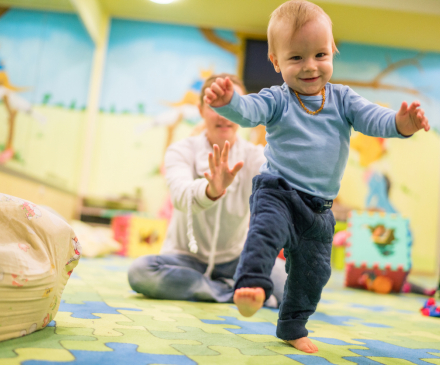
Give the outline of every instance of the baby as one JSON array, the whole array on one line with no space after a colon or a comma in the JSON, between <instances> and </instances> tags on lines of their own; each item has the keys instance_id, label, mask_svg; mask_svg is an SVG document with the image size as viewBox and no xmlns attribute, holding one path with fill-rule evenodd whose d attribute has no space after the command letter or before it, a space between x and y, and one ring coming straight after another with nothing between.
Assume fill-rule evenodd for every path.
<instances>
[{"instance_id":1,"label":"baby","mask_svg":"<svg viewBox=\"0 0 440 365\"><path fill-rule=\"evenodd\" d=\"M231 80L219 78L205 92L204 100L221 115L244 127L265 126L267 143L265 154L267 161L260 169L261 174L253 178L253 192L250 200L251 218L248 236L237 268L234 301L243 316L252 316L272 293L273 287L270 276L277 255L283 247L288 275L283 299L280 305L277 336L301 351L312 353L319 350L307 337L306 322L315 311L323 288L330 276L330 258L335 221L331 211L332 201L338 194L340 183L348 158L351 127L369 136L406 138L421 129L429 130L429 123L417 101L408 106L404 101L398 113L368 101L346 86L329 83L333 70L333 55L337 51L333 37L331 20L320 7L307 1L292 0L283 4L272 13L268 28L269 57L276 71L280 72L285 82L281 87L276 86L245 96L235 94Z\"/></svg>"}]
</instances>

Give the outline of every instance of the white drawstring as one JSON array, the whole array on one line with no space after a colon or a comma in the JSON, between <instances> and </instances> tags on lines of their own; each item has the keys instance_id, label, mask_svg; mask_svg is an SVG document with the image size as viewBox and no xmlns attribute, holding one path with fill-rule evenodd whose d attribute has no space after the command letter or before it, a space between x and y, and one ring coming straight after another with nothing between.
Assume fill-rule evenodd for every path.
<instances>
[{"instance_id":1,"label":"white drawstring","mask_svg":"<svg viewBox=\"0 0 440 365\"><path fill-rule=\"evenodd\" d=\"M193 220L192 207L194 195L194 186L192 186L188 189L187 198L187 236L189 240L189 244L188 245L191 253L196 254L198 251L198 247L197 242L194 236L193 227Z\"/></svg>"},{"instance_id":2,"label":"white drawstring","mask_svg":"<svg viewBox=\"0 0 440 365\"><path fill-rule=\"evenodd\" d=\"M222 209L223 201L223 197L218 203L216 213L214 225L214 231L212 239L212 243L208 262L208 266L204 275L207 277L210 277L214 267L215 263L215 257L218 240L219 233L220 229L220 220ZM196 254L198 251L198 247L197 242L194 236L193 225L193 218L192 207L194 196L194 185L188 189L187 198L187 236L189 240L188 245L191 253Z\"/></svg>"},{"instance_id":3,"label":"white drawstring","mask_svg":"<svg viewBox=\"0 0 440 365\"><path fill-rule=\"evenodd\" d=\"M219 233L220 227L220 218L222 210L222 207L224 199L222 197L218 203L215 219L214 233L212 238L212 242L211 249L209 256L208 266L204 275L209 278L211 277L211 274L214 268L215 262L216 247L217 247Z\"/></svg>"}]
</instances>

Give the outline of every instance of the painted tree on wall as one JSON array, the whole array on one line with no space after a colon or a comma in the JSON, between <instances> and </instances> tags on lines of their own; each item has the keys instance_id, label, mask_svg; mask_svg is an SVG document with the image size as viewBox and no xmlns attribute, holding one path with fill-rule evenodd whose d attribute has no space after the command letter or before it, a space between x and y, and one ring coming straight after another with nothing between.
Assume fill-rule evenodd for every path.
<instances>
[{"instance_id":1,"label":"painted tree on wall","mask_svg":"<svg viewBox=\"0 0 440 365\"><path fill-rule=\"evenodd\" d=\"M15 86L10 82L6 70L7 69L0 58L0 99L2 99L8 114L8 119L9 129L3 151L0 154L0 164L3 164L13 158L18 158L15 153L13 145L15 126L16 119L18 112L24 112L30 114L40 121L44 121L44 117L36 113L32 108L32 106L29 102L17 95L18 92L26 91L28 89ZM8 11L8 8L0 8L0 17Z\"/></svg>"},{"instance_id":2,"label":"painted tree on wall","mask_svg":"<svg viewBox=\"0 0 440 365\"><path fill-rule=\"evenodd\" d=\"M29 114L39 121L44 122L45 120L44 116L34 111L31 104L26 100L18 95L17 92L23 91L27 90L24 88L20 88L12 85L9 80L4 66L0 59L0 99L2 99L8 114L8 118L9 130L4 149L0 154L0 164L4 164L13 158L19 158L15 153L13 145L15 128L16 119L18 112L23 112Z\"/></svg>"}]
</instances>

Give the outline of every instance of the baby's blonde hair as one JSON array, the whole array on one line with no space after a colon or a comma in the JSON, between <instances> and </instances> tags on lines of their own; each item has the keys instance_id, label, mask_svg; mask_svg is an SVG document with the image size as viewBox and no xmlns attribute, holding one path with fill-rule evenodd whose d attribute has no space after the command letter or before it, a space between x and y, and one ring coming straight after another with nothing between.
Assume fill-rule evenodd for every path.
<instances>
[{"instance_id":1,"label":"baby's blonde hair","mask_svg":"<svg viewBox=\"0 0 440 365\"><path fill-rule=\"evenodd\" d=\"M332 28L332 22L329 16L324 12L322 8L317 5L305 0L291 0L284 3L272 12L268 26L267 32L268 44L268 55L275 54L274 39L274 26L281 21L288 21L292 26L293 34L308 22L321 16L328 21L330 28ZM332 46L333 54L337 52L335 41L333 40Z\"/></svg>"}]
</instances>

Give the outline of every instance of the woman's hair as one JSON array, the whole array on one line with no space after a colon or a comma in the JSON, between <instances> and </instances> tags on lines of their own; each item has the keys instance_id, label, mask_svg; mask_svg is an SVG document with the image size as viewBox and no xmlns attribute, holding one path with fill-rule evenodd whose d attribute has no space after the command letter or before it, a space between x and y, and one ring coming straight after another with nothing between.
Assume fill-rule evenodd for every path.
<instances>
[{"instance_id":1,"label":"woman's hair","mask_svg":"<svg viewBox=\"0 0 440 365\"><path fill-rule=\"evenodd\" d=\"M206 79L201 89L200 94L200 104L203 105L204 103L203 98L205 89L209 87L214 83L217 78L224 78L228 77L233 83L234 84L238 86L242 89L244 94L246 94L246 90L245 86L243 82L238 76L231 74L226 73L222 73L220 74L215 74Z\"/></svg>"},{"instance_id":2,"label":"woman's hair","mask_svg":"<svg viewBox=\"0 0 440 365\"><path fill-rule=\"evenodd\" d=\"M279 23L285 21L292 25L292 33L293 34L306 24L306 23L319 17L323 17L329 24L331 30L332 26L332 22L329 16L324 11L322 8L315 4L305 0L291 0L284 3L272 12L268 26L267 32L268 44L268 55L275 54L276 43L275 36L276 28ZM333 40L332 49L334 53L338 53L334 39Z\"/></svg>"}]
</instances>

